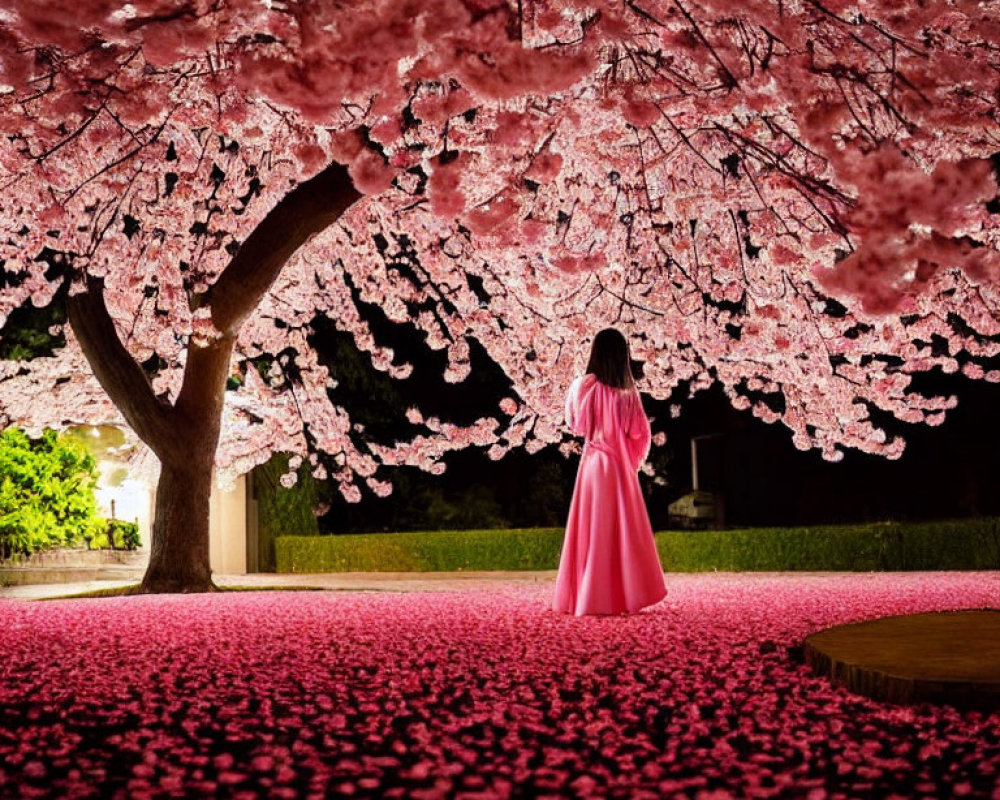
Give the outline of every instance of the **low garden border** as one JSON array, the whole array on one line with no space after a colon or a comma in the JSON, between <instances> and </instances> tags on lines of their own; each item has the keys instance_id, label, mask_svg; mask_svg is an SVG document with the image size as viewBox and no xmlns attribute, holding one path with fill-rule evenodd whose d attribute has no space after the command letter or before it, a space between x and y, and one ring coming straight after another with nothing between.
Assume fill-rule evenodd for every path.
<instances>
[{"instance_id":1,"label":"low garden border","mask_svg":"<svg viewBox=\"0 0 1000 800\"><path fill-rule=\"evenodd\" d=\"M831 526L695 531L661 531L655 536L664 569L679 572L728 571L859 571L970 570L1000 569L1000 519L991 517L930 522L894 522ZM556 570L564 531L559 528L530 529L420 532L278 537L275 541L277 571L293 573L370 571L383 572L433 571Z\"/></svg>"}]
</instances>

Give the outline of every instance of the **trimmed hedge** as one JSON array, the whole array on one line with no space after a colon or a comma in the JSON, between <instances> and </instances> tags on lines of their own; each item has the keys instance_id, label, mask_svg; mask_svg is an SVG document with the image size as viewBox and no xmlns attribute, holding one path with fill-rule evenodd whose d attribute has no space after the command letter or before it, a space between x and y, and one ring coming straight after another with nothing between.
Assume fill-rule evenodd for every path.
<instances>
[{"instance_id":1,"label":"trimmed hedge","mask_svg":"<svg viewBox=\"0 0 1000 800\"><path fill-rule=\"evenodd\" d=\"M993 518L916 523L883 523L817 527L706 531L664 531L656 534L657 547L665 570L677 572L722 571L850 571L973 570L1000 569L1000 520ZM561 528L510 530L445 531L327 536L281 537L276 540L277 572L317 572L505 570L552 570L557 568L563 535Z\"/></svg>"},{"instance_id":2,"label":"trimmed hedge","mask_svg":"<svg viewBox=\"0 0 1000 800\"><path fill-rule=\"evenodd\" d=\"M355 534L332 536L305 536L281 537L275 540L277 572L384 572L486 570L528 570L553 569L557 563L562 542L563 529L548 529L411 532L384 534Z\"/></svg>"},{"instance_id":3,"label":"trimmed hedge","mask_svg":"<svg viewBox=\"0 0 1000 800\"><path fill-rule=\"evenodd\" d=\"M791 528L714 531L667 531L656 534L658 551L666 570L679 572L718 571L890 571L1000 569L1000 520L993 518L912 523L881 523Z\"/></svg>"},{"instance_id":4,"label":"trimmed hedge","mask_svg":"<svg viewBox=\"0 0 1000 800\"><path fill-rule=\"evenodd\" d=\"M141 539L137 523L114 519L106 521L103 529L99 529L89 538L85 538L88 549L111 549L133 551L141 545Z\"/></svg>"}]
</instances>

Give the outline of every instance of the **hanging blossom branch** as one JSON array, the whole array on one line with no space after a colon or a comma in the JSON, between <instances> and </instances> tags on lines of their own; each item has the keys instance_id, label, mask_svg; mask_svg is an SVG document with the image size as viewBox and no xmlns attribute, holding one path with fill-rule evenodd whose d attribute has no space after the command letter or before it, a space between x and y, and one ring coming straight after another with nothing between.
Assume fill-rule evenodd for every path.
<instances>
[{"instance_id":1,"label":"hanging blossom branch","mask_svg":"<svg viewBox=\"0 0 1000 800\"><path fill-rule=\"evenodd\" d=\"M183 367L207 359L209 372L229 375L226 346L252 357L282 352L310 314L327 313L389 372L401 371L356 312L357 298L413 324L449 355L448 379L468 373L468 337L476 338L513 381L518 429L485 423L455 441L558 443L562 390L580 367L592 329L617 321L647 361L646 388L659 397L719 381L734 399L751 383L773 398L757 411L790 427L794 442L834 458L845 445L897 456L900 448L857 414L868 403L904 419L937 419L939 401L908 391L913 373L972 363L917 347L934 333L949 341L948 353L975 352L973 375L992 380L1000 272L991 155L997 151L997 11L871 0L862 19L833 4L666 0L576 5L441 0L416 16L408 3L314 4L229 0L165 11L151 0L139 0L119 14L78 2L44 10L17 1L0 26L0 125L2 318L26 303L47 304L65 280L36 259L41 252L63 252L104 287L106 310L130 358L142 364L162 364L149 390L193 409L208 397L208 386L189 382ZM348 451L350 413L328 402L322 370L301 353L307 378L293 408L251 379L218 401L253 416L218 452L218 465L245 465L275 449ZM379 230L407 236L409 279L387 264L373 238ZM433 437L400 446L401 459L430 468L446 446ZM359 476L394 458L392 447L368 459L350 455ZM10 403L17 380L1 381ZM906 370L885 364L896 353Z\"/></svg>"}]
</instances>

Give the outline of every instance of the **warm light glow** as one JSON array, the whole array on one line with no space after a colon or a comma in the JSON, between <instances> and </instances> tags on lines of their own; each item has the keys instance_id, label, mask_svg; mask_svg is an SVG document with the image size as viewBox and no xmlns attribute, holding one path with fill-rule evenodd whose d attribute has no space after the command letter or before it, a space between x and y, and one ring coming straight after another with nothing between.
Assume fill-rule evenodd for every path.
<instances>
[{"instance_id":1,"label":"warm light glow","mask_svg":"<svg viewBox=\"0 0 1000 800\"><path fill-rule=\"evenodd\" d=\"M151 487L137 481L128 479L117 486L107 486L99 483L96 492L99 514L111 519L112 502L114 505L114 517L121 520L130 521L143 520L148 518L152 494Z\"/></svg>"}]
</instances>

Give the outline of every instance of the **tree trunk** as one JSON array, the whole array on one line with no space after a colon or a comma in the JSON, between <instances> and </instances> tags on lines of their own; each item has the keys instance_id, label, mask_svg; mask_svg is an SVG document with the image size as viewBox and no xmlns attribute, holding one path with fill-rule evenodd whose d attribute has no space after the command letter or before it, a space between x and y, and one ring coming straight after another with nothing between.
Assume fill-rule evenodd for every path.
<instances>
[{"instance_id":1,"label":"tree trunk","mask_svg":"<svg viewBox=\"0 0 1000 800\"><path fill-rule=\"evenodd\" d=\"M144 593L204 592L215 590L211 575L209 552L209 505L212 481L212 464L193 459L187 463L163 464L157 486L150 561L139 590Z\"/></svg>"},{"instance_id":2,"label":"tree trunk","mask_svg":"<svg viewBox=\"0 0 1000 800\"><path fill-rule=\"evenodd\" d=\"M235 340L225 335L208 344L189 344L183 384L172 411L175 423L167 440L149 442L160 455L161 467L155 503L150 562L140 587L142 593L204 592L216 589L211 579L210 552L210 499L213 481L213 465L220 434L226 381Z\"/></svg>"},{"instance_id":3,"label":"tree trunk","mask_svg":"<svg viewBox=\"0 0 1000 800\"><path fill-rule=\"evenodd\" d=\"M154 514L151 559L139 591L146 593L213 591L209 551L209 508L215 455L219 440L226 382L235 341L242 322L254 311L288 259L313 235L327 228L360 197L343 165L333 164L297 187L276 204L245 241L209 291L192 301L211 310L216 336L211 342L189 342L181 389L173 404L155 395L147 375L123 345L106 305L102 278L88 277L86 291L70 294L67 305L69 322L96 377L137 435L155 452L161 464Z\"/></svg>"}]
</instances>

